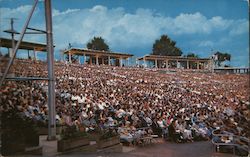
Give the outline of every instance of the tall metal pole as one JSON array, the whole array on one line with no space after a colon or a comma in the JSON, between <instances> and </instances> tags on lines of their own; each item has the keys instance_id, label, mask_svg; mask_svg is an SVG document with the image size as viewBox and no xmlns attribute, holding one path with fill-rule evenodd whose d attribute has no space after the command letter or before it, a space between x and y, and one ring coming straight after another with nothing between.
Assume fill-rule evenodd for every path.
<instances>
[{"instance_id":1,"label":"tall metal pole","mask_svg":"<svg viewBox=\"0 0 250 157\"><path fill-rule=\"evenodd\" d=\"M13 57L14 53L15 44L14 37L14 32L11 33L12 41L12 53L8 56ZM11 30L14 30L14 25L13 27L14 21L14 20L15 19L11 18Z\"/></svg>"},{"instance_id":2,"label":"tall metal pole","mask_svg":"<svg viewBox=\"0 0 250 157\"><path fill-rule=\"evenodd\" d=\"M46 25L46 29L47 35L46 33L47 41L47 53L48 71L48 75L49 79L48 86L48 103L49 111L48 138L46 139L51 140L56 140L56 129L55 110L55 87L54 68L54 51L53 42L52 23L51 2L51 0L45 0L45 15Z\"/></svg>"}]
</instances>

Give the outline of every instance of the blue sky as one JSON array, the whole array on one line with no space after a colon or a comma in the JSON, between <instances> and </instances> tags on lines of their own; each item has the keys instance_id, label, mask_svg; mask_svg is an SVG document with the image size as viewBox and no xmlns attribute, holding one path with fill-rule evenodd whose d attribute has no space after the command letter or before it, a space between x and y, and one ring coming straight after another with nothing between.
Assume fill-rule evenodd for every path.
<instances>
[{"instance_id":1,"label":"blue sky","mask_svg":"<svg viewBox=\"0 0 250 157\"><path fill-rule=\"evenodd\" d=\"M249 66L249 27L248 2L245 0L52 0L53 12L53 24L55 48L56 57L58 58L60 49L65 49L70 42L74 47L84 48L89 40L95 36L102 36L109 45L111 50L115 52L133 53L136 57L151 53L153 42L163 34L167 34L169 37L177 42L177 46L180 47L184 54L192 51L202 57L210 57L214 51L228 52L233 56L230 65L235 66ZM0 0L0 18L1 22L0 26L0 36L8 37L8 34L1 32L10 26L6 18L15 17L19 18L15 22L15 28L20 32L22 27L33 2L33 0ZM40 1L31 22L30 26L41 29L45 29L44 22L44 10L42 0ZM43 36L33 35L27 35L24 40L32 40L41 42L45 41ZM21 56L26 54L18 53Z\"/></svg>"}]
</instances>

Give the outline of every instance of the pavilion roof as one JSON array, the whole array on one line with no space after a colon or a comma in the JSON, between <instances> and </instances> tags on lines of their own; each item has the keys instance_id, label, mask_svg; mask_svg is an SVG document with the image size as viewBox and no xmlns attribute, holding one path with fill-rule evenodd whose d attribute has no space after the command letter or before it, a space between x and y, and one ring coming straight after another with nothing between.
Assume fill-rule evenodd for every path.
<instances>
[{"instance_id":1,"label":"pavilion roof","mask_svg":"<svg viewBox=\"0 0 250 157\"><path fill-rule=\"evenodd\" d=\"M212 59L208 58L199 58L191 57L175 56L170 56L154 55L145 55L145 56L137 58L139 60L143 60L145 58L147 60L153 59L162 60L173 60L188 61L186 60L193 61L207 61Z\"/></svg>"},{"instance_id":2,"label":"pavilion roof","mask_svg":"<svg viewBox=\"0 0 250 157\"><path fill-rule=\"evenodd\" d=\"M45 52L46 50L46 46L48 46L44 43L35 42L27 41L22 41L19 47L19 49L30 50L43 51ZM4 38L0 38L0 47L12 48L12 39ZM15 40L15 44L17 44L17 40Z\"/></svg>"},{"instance_id":3,"label":"pavilion roof","mask_svg":"<svg viewBox=\"0 0 250 157\"><path fill-rule=\"evenodd\" d=\"M115 52L105 51L95 50L83 48L69 48L71 49L64 50L63 53L65 54L69 54L69 53L77 55L85 55L83 54L87 55L100 56L106 56L117 57L128 58L134 56L131 54L125 53Z\"/></svg>"}]
</instances>

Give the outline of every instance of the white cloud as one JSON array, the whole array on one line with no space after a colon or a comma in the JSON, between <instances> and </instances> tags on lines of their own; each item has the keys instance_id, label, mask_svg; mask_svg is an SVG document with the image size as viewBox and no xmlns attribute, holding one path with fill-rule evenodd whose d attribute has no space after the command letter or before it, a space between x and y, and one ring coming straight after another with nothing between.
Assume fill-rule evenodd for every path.
<instances>
[{"instance_id":1,"label":"white cloud","mask_svg":"<svg viewBox=\"0 0 250 157\"><path fill-rule=\"evenodd\" d=\"M81 9L68 9L65 11L61 12L55 9L52 10L52 15L53 17L58 16L60 16L68 14L79 11Z\"/></svg>"},{"instance_id":2,"label":"white cloud","mask_svg":"<svg viewBox=\"0 0 250 157\"><path fill-rule=\"evenodd\" d=\"M235 28L234 26L230 32L229 31L230 35L238 35L246 33L249 31L249 21L243 20L237 20L235 23Z\"/></svg>"},{"instance_id":3,"label":"white cloud","mask_svg":"<svg viewBox=\"0 0 250 157\"><path fill-rule=\"evenodd\" d=\"M227 44L231 42L231 38L225 37L224 37L220 38L221 39L215 41L207 40L196 41L192 42L192 44L197 45L199 47L211 48L216 47L222 46Z\"/></svg>"},{"instance_id":4,"label":"white cloud","mask_svg":"<svg viewBox=\"0 0 250 157\"><path fill-rule=\"evenodd\" d=\"M199 13L194 13L196 14L181 14L174 19L169 19L174 22L172 23L175 25L171 26L175 28L175 33L180 34L185 34L202 33L210 33L211 31L210 25L209 25L205 23L209 23L208 22L205 16L204 16Z\"/></svg>"},{"instance_id":5,"label":"white cloud","mask_svg":"<svg viewBox=\"0 0 250 157\"><path fill-rule=\"evenodd\" d=\"M15 18L16 20L14 22L14 28L19 31L21 31L22 28L32 7L31 5L24 5L13 9L7 8L0 8L0 16L1 20L0 27L1 30L5 30L10 28L10 18ZM33 17L38 15L40 11L37 7L33 14ZM34 21L34 18L30 20L33 21ZM35 21L39 23L41 21Z\"/></svg>"},{"instance_id":6,"label":"white cloud","mask_svg":"<svg viewBox=\"0 0 250 157\"><path fill-rule=\"evenodd\" d=\"M24 6L20 6L14 9L6 8L1 8L1 18L11 18L9 17L21 18L23 16L27 15L29 12L32 6L30 5L22 5Z\"/></svg>"},{"instance_id":7,"label":"white cloud","mask_svg":"<svg viewBox=\"0 0 250 157\"><path fill-rule=\"evenodd\" d=\"M226 20L219 16L213 17L211 19L207 19L205 16L198 12L197 13L191 14L181 14L175 18L171 18L170 17L169 22L174 24L172 25L171 26L175 29L173 30L175 34L192 34L196 33L209 34L213 31L216 30L224 30L228 28L232 23L232 20Z\"/></svg>"},{"instance_id":8,"label":"white cloud","mask_svg":"<svg viewBox=\"0 0 250 157\"><path fill-rule=\"evenodd\" d=\"M107 8L101 5L98 5L94 6L91 10L90 8L90 12L98 13L102 12L106 12L107 10Z\"/></svg>"},{"instance_id":9,"label":"white cloud","mask_svg":"<svg viewBox=\"0 0 250 157\"><path fill-rule=\"evenodd\" d=\"M248 32L248 22L246 19L236 20L224 19L219 16L208 18L200 13L199 12L190 14L182 13L175 17L171 17L160 15L160 14L149 9L143 9L141 8L137 9L135 13L127 13L123 7L109 9L105 6L97 5L92 8L86 9L69 9L61 11L53 9L53 19L54 41L58 49L66 47L69 42L79 44L85 47L86 43L94 36L102 36L109 44L112 50L117 51L122 51L127 48L132 47L142 47L146 45L152 45L152 44L156 38L163 34L167 34L171 36L194 35L198 35L196 34L206 35L221 31L225 31L233 35L239 35ZM1 8L2 18L9 17L16 17L21 19L17 21L25 21L31 7L29 4L25 6L21 6L13 9L7 8ZM32 21L32 24L40 29L44 28L44 21L43 12L38 9L36 12L35 17ZM213 46L216 41L201 41L197 46ZM5 29L10 26L5 23L0 25ZM30 39L38 39L35 37L30 37ZM16 28L21 28L21 24Z\"/></svg>"},{"instance_id":10,"label":"white cloud","mask_svg":"<svg viewBox=\"0 0 250 157\"><path fill-rule=\"evenodd\" d=\"M224 19L220 16L216 16L209 19L200 13L186 14L183 13L175 17L166 17L153 12L152 10L139 8L135 13L126 13L123 8L108 9L105 7L99 5L89 9L65 10L67 11L62 12L55 10L59 16L56 15L54 23L56 41L60 40L60 44L64 45L69 42L76 43L80 43L84 46L85 43L94 36L102 36L107 40L112 47L116 47L116 45L123 46L124 48L133 47L140 45L152 44L154 40L164 33L172 35L199 34L210 34L216 31L228 31L233 35L245 33L246 30L241 31L242 25L246 26L247 20L244 19L240 21L243 24L238 25L239 21L230 20ZM213 46L213 41L200 43L200 46ZM74 12L74 14L70 13Z\"/></svg>"},{"instance_id":11,"label":"white cloud","mask_svg":"<svg viewBox=\"0 0 250 157\"><path fill-rule=\"evenodd\" d=\"M213 47L214 46L214 42L210 41L202 41L197 45L200 47Z\"/></svg>"}]
</instances>

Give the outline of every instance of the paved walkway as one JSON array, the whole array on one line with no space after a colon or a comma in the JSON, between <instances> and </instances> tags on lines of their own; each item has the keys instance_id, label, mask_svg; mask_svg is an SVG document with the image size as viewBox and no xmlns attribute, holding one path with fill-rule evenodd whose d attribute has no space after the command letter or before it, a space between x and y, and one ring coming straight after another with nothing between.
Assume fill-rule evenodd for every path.
<instances>
[{"instance_id":1,"label":"paved walkway","mask_svg":"<svg viewBox=\"0 0 250 157\"><path fill-rule=\"evenodd\" d=\"M189 143L183 143L181 144L166 142L161 139L158 139L157 142L149 145L137 147L130 146L128 147L123 147L123 153L89 153L75 152L64 154L63 154L56 152L57 148L56 149L57 146L56 141L48 141L46 140L46 136L45 136L40 139L40 141L43 146L43 156L50 157L54 156L59 157L237 157L231 154L217 153L213 150L213 149L212 145L210 141L205 141ZM16 157L37 157L39 156L29 155L19 155Z\"/></svg>"},{"instance_id":2,"label":"paved walkway","mask_svg":"<svg viewBox=\"0 0 250 157\"><path fill-rule=\"evenodd\" d=\"M199 142L189 143L179 144L167 142L156 143L151 145L149 145L142 147L136 147L134 150L133 147L124 147L127 151L123 153L110 153L102 154L104 153L91 154L73 153L64 155L60 155L60 157L70 157L68 156L77 157L83 157L81 156L88 157L235 157L234 155L230 154L217 153L213 151L212 146L212 144L208 141L201 141L203 142ZM131 149L131 151L127 150Z\"/></svg>"}]
</instances>

